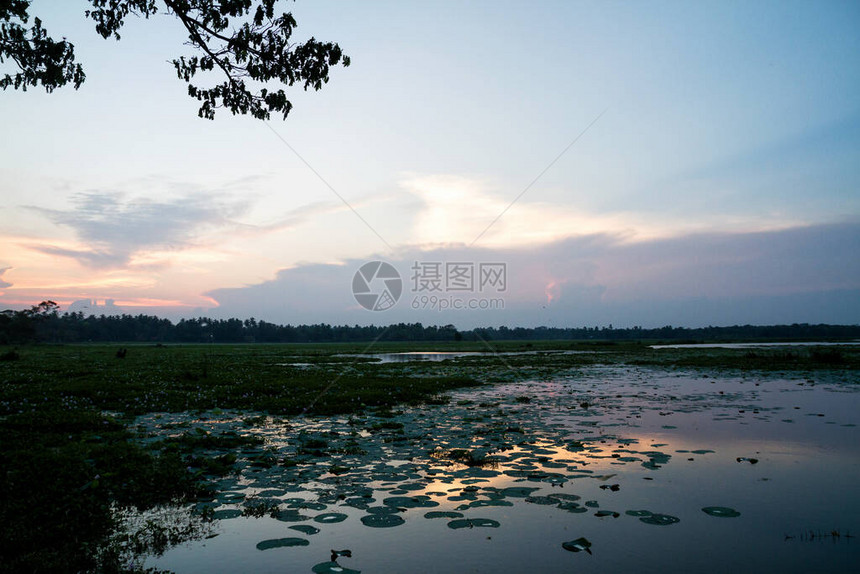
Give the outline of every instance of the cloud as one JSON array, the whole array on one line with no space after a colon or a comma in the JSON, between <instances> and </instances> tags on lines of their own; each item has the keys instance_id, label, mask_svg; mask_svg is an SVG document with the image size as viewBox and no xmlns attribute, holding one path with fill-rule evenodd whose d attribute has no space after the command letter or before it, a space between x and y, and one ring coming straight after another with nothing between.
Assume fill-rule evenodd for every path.
<instances>
[{"instance_id":1,"label":"cloud","mask_svg":"<svg viewBox=\"0 0 860 574\"><path fill-rule=\"evenodd\" d=\"M400 182L401 187L420 201L411 230L411 244L427 247L460 244L499 248L527 247L553 243L567 238L605 234L611 234L625 241L642 241L706 231L741 231L788 228L799 224L798 220L771 213L742 217L725 210L710 210L695 217L666 208L656 209L653 204L646 210L633 205L596 211L569 199L562 202L541 201L539 191L509 189L504 191L489 182L474 178L445 175L413 175ZM572 197L582 192L572 188L565 192Z\"/></svg>"},{"instance_id":2,"label":"cloud","mask_svg":"<svg viewBox=\"0 0 860 574\"><path fill-rule=\"evenodd\" d=\"M533 325L574 326L600 324L658 326L669 323L679 325L815 322L860 323L860 262L852 255L860 251L860 223L800 227L767 232L696 234L631 243L622 235L598 234L562 239L551 243L523 248L478 248L447 246L429 250L411 249L392 259L377 256L335 264L303 265L279 271L275 279L247 287L215 290L206 294L219 303L218 316L254 317L286 323L386 324L396 322L451 323L461 327L488 325ZM503 299L504 309L436 311L421 305L421 297L433 294L415 291L414 262L503 262L507 265L508 289L503 293L470 293L467 297ZM368 312L357 304L351 293L353 275L366 260L386 259L399 270L405 291L395 307L384 312ZM442 292L435 295L447 298L464 294Z\"/></svg>"},{"instance_id":3,"label":"cloud","mask_svg":"<svg viewBox=\"0 0 860 574\"><path fill-rule=\"evenodd\" d=\"M127 264L136 253L149 250L175 250L190 246L201 233L231 225L231 218L241 215L248 208L248 202L243 200L226 200L216 196L186 196L164 201L157 201L145 198L127 198L123 193L107 192L90 192L72 195L73 210L62 210L31 206L30 209L40 212L55 223L72 229L78 237L90 249L71 249L48 245L35 245L30 247L44 253L73 258L90 267L119 267Z\"/></svg>"},{"instance_id":4,"label":"cloud","mask_svg":"<svg viewBox=\"0 0 860 574\"><path fill-rule=\"evenodd\" d=\"M310 221L314 218L323 215L348 209L341 202L327 201L317 201L296 208L270 222L262 224L241 224L240 229L252 233L267 233L280 231L295 228Z\"/></svg>"},{"instance_id":5,"label":"cloud","mask_svg":"<svg viewBox=\"0 0 860 574\"><path fill-rule=\"evenodd\" d=\"M8 287L11 287L13 284L6 281L2 278L3 274L11 269L11 267L3 267L5 268L0 268L0 289Z\"/></svg>"},{"instance_id":6,"label":"cloud","mask_svg":"<svg viewBox=\"0 0 860 574\"><path fill-rule=\"evenodd\" d=\"M412 240L418 245L475 244L500 248L525 246L556 241L561 238L611 231L630 233L635 229L640 233L653 233L653 225L637 222L624 213L606 214L587 213L574 207L531 201L529 197L503 196L487 182L465 177L437 176L414 176L400 183L405 189L420 199L421 206L415 217Z\"/></svg>"}]
</instances>

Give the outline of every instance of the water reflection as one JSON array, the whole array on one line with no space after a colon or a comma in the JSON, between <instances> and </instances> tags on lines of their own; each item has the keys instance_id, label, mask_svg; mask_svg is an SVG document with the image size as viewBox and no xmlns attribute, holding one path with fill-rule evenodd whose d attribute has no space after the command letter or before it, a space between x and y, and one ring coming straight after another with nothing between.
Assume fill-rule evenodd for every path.
<instances>
[{"instance_id":1,"label":"water reflection","mask_svg":"<svg viewBox=\"0 0 860 574\"><path fill-rule=\"evenodd\" d=\"M732 548L722 559L728 568L773 570L811 567L845 571L860 558L855 545L845 543L826 553L812 546L785 546L785 535L810 530L857 532L860 502L852 495L859 477L856 426L860 403L856 388L820 381L814 387L779 378L712 377L653 369L593 367L572 379L502 385L453 394L450 404L407 409L393 418L380 416L291 419L268 418L264 426L244 428L240 414L190 421L179 415L147 416L139 422L156 434L175 432L177 422L215 434L232 430L262 436L266 444L242 450L239 475L219 480L217 496L204 504L220 513L219 536L172 550L146 564L179 572L229 572L237 568L260 572L335 571L338 556L320 564L320 551L347 547L355 554L350 565L366 572L416 571L474 571L515 572L563 569L598 570L675 571L710 570L713 553ZM256 518L247 509L261 505L274 511ZM308 543L272 543L261 553L259 543L300 539ZM268 466L253 463L269 455L276 463ZM809 492L827 474L827 488Z\"/></svg>"},{"instance_id":2,"label":"water reflection","mask_svg":"<svg viewBox=\"0 0 860 574\"><path fill-rule=\"evenodd\" d=\"M855 346L860 344L860 341L847 341L845 342L760 342L738 343L703 343L681 344L673 344L651 345L650 348L655 349L700 349L715 348L734 349L757 348L786 347L807 347L830 346Z\"/></svg>"},{"instance_id":3,"label":"water reflection","mask_svg":"<svg viewBox=\"0 0 860 574\"><path fill-rule=\"evenodd\" d=\"M430 352L422 351L417 351L390 353L342 354L337 356L342 357L365 358L373 359L379 363L401 363L417 361L437 362L461 358L485 358L490 359L501 356L524 356L547 355L569 355L592 354L597 351L585 350L535 350L529 351L494 352L454 351L447 352L435 351Z\"/></svg>"}]
</instances>

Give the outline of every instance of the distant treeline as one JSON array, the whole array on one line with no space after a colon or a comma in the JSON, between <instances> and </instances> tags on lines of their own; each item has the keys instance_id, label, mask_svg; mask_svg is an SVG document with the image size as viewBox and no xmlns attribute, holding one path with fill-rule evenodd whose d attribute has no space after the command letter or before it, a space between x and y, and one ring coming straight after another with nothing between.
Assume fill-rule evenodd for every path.
<instances>
[{"instance_id":1,"label":"distant treeline","mask_svg":"<svg viewBox=\"0 0 860 574\"><path fill-rule=\"evenodd\" d=\"M860 339L860 325L813 325L807 324L687 328L667 326L658 328L573 327L569 328L547 327L496 327L459 330L452 325L438 326L425 326L420 323L400 323L387 326L358 326L320 324L306 325L280 325L256 319L214 319L206 318L184 319L174 323L167 319L144 315L85 316L81 313L60 314L55 303L46 301L25 311L0 311L0 344L14 344L34 342L61 343L94 342L213 343L306 343L390 341L563 340L637 340L641 339L686 342L765 339L808 340Z\"/></svg>"}]
</instances>

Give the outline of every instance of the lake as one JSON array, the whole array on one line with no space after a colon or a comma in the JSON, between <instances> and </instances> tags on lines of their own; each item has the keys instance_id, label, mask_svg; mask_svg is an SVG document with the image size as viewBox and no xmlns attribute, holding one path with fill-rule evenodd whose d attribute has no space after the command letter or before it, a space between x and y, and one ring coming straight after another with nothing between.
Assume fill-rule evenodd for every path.
<instances>
[{"instance_id":1,"label":"lake","mask_svg":"<svg viewBox=\"0 0 860 574\"><path fill-rule=\"evenodd\" d=\"M673 344L651 345L650 348L655 349L714 349L718 348L727 349L743 349L793 347L818 347L841 346L854 346L858 345L858 341L846 341L844 342L759 342L737 343L702 343L680 344Z\"/></svg>"},{"instance_id":2,"label":"lake","mask_svg":"<svg viewBox=\"0 0 860 574\"><path fill-rule=\"evenodd\" d=\"M486 358L512 356L535 356L591 354L596 351L572 350L538 350L532 351L493 352L457 351L416 351L389 353L343 354L336 356L345 357L364 358L380 363L404 363L416 361L423 361L438 362L461 358Z\"/></svg>"},{"instance_id":3,"label":"lake","mask_svg":"<svg viewBox=\"0 0 860 574\"><path fill-rule=\"evenodd\" d=\"M490 572L729 572L734 571L847 572L860 563L860 499L857 485L860 480L860 386L839 371L798 374L743 374L739 372L597 365L551 380L498 384L450 393L448 402L351 417L267 417L253 427L243 422L248 413L217 412L194 418L186 414L145 415L136 422L155 438L198 427L215 434L233 430L265 437L266 446L241 451L242 474L220 480L218 497L195 508L214 517L204 538L174 547L159 557L149 557L143 565L185 573L240 572ZM332 556L330 550L350 550L350 556Z\"/></svg>"}]
</instances>

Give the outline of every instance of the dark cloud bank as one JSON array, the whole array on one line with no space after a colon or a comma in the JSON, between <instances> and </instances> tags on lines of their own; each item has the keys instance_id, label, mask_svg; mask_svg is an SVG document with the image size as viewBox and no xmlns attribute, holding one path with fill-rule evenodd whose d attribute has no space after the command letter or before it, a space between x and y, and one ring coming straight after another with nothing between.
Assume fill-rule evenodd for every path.
<instances>
[{"instance_id":1,"label":"dark cloud bank","mask_svg":"<svg viewBox=\"0 0 860 574\"><path fill-rule=\"evenodd\" d=\"M461 328L490 325L529 326L582 326L601 325L654 327L669 324L680 326L811 323L860 324L860 223L851 222L753 233L709 233L632 243L611 235L593 235L570 238L537 248L497 250L457 247L428 251L406 250L393 257L380 256L348 261L341 265L313 264L280 271L274 280L241 288L215 290L207 294L221 305L210 314L225 317L253 317L279 323L386 324L396 322L421 322L427 324L453 324ZM458 297L501 297L505 309L441 311L414 308L414 298L428 293L413 292L412 267L415 262L503 262L507 264L508 288L504 293L457 294ZM351 292L353 275L366 260L385 259L397 268L403 280L403 294L395 307L385 311L370 312L358 306Z\"/></svg>"}]
</instances>

